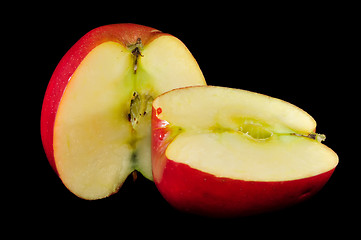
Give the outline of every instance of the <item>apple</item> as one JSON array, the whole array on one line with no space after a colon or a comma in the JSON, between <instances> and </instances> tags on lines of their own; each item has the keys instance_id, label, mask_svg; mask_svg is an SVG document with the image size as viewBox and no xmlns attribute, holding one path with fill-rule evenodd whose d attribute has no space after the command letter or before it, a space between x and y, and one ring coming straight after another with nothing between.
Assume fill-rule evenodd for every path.
<instances>
[{"instance_id":1,"label":"apple","mask_svg":"<svg viewBox=\"0 0 361 240\"><path fill-rule=\"evenodd\" d=\"M282 100L256 93L238 89L210 86L197 86L173 90L159 96L153 101L152 126L152 164L154 181L159 191L168 202L177 209L197 214L218 217L233 217L250 215L278 209L292 205L309 198L321 189L331 176L338 162L338 156L332 150L321 143L325 139L324 135L315 133L316 122L309 114L297 107Z\"/></svg>"},{"instance_id":2,"label":"apple","mask_svg":"<svg viewBox=\"0 0 361 240\"><path fill-rule=\"evenodd\" d=\"M46 91L41 112L41 135L44 149L50 164L67 188L80 198L89 199L100 199L117 192L129 174L136 170L140 172L147 178L152 180L151 159L151 112L153 99L160 94L175 88L196 85L205 85L205 80L197 63L185 45L178 38L149 27L133 24L115 24L100 27L91 31L81 38L66 54L60 61L51 78Z\"/></svg>"}]
</instances>

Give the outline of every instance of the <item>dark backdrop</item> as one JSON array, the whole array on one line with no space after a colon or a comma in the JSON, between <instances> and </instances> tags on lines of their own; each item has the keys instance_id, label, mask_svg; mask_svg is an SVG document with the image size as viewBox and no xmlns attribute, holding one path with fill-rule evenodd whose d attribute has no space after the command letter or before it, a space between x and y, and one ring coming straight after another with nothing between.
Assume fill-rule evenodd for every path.
<instances>
[{"instance_id":1,"label":"dark backdrop","mask_svg":"<svg viewBox=\"0 0 361 240\"><path fill-rule=\"evenodd\" d=\"M22 76L16 85L24 90L19 108L28 110L30 115L24 113L16 119L25 119L15 141L17 146L26 146L27 151L17 148L15 154L21 161L14 161L22 171L16 175L21 182L16 189L16 197L22 202L14 209L21 209L12 223L26 223L36 221L34 216L38 216L54 229L71 229L84 221L92 224L91 231L106 223L111 225L110 230L119 231L129 225L140 227L149 226L154 229L146 234L151 236L166 232L163 228L173 231L174 236L201 227L203 233L220 232L224 233L248 231L254 234L287 235L289 230L299 235L332 233L340 228L340 222L349 221L356 210L354 184L357 178L349 171L355 167L350 152L353 133L358 131L357 117L357 96L349 93L356 88L355 79L348 75L353 66L346 54L350 52L350 43L353 31L347 28L352 19L339 6L284 6L262 5L249 7L232 5L196 6L188 3L152 7L135 2L112 5L109 1L86 7L61 4L41 6L30 6L25 18L11 29L16 33L18 54L13 62L24 67L14 71ZM313 198L301 204L279 211L256 216L234 219L211 219L187 214L176 211L161 197L153 183L141 177L135 182L129 178L118 193L103 200L91 201L81 200L67 190L48 163L40 140L40 114L43 97L49 80L57 64L69 48L87 32L100 25L130 22L149 26L178 37L191 51L201 68L208 84L245 89L265 94L288 101L303 109L313 116L318 123L317 132L326 134L327 138L324 143L339 155L340 163L327 185Z\"/></svg>"}]
</instances>

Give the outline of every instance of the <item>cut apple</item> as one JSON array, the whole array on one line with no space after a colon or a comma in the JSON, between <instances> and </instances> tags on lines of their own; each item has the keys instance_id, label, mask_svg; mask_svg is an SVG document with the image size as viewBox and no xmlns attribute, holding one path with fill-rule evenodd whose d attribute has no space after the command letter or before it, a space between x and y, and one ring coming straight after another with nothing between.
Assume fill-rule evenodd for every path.
<instances>
[{"instance_id":1,"label":"cut apple","mask_svg":"<svg viewBox=\"0 0 361 240\"><path fill-rule=\"evenodd\" d=\"M282 100L243 90L209 86L191 87L174 90L164 94L155 99L153 103L152 132L152 159L154 180L160 192L170 204L179 209L195 213L214 216L240 216L258 213L291 205L308 198L317 192L328 181L338 162L338 157L332 150L320 142L326 139L324 135L315 133L316 123L309 114L295 106Z\"/></svg>"},{"instance_id":2,"label":"cut apple","mask_svg":"<svg viewBox=\"0 0 361 240\"><path fill-rule=\"evenodd\" d=\"M151 28L133 24L117 24L100 27L88 33L73 46L60 62L51 79L44 98L41 120L41 131L44 148L50 163L68 189L79 197L86 199L100 199L116 192L131 172L138 169L147 179L152 179L151 162L151 112L153 99L163 92L176 88L195 85L204 85L205 81L200 68L189 51L181 41L174 37Z\"/></svg>"}]
</instances>

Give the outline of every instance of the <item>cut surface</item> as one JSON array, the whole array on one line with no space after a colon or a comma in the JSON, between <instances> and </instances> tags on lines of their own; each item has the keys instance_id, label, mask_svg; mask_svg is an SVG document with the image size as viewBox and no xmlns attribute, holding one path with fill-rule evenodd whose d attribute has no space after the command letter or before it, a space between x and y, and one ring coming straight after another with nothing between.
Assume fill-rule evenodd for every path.
<instances>
[{"instance_id":1,"label":"cut surface","mask_svg":"<svg viewBox=\"0 0 361 240\"><path fill-rule=\"evenodd\" d=\"M53 144L56 167L60 177L64 183L74 194L86 199L96 199L105 197L113 193L117 190L132 171L139 170L146 177L152 180L150 149L150 133L151 103L154 98L165 91L180 87L205 84L203 76L198 66L190 53L178 39L170 36L161 36L144 47L140 47L141 55L138 60L135 72L135 59L131 48L115 42L106 42L97 46L88 54L74 73L65 90L58 108L54 126L54 139ZM170 77L168 71L178 75L174 79ZM166 66L162 66L162 61L166 61ZM158 50L165 53L157 55ZM167 54L174 57L167 58ZM155 65L159 66L154 70Z\"/></svg>"},{"instance_id":2,"label":"cut surface","mask_svg":"<svg viewBox=\"0 0 361 240\"><path fill-rule=\"evenodd\" d=\"M312 117L302 110L284 101L263 95L242 90L217 87L193 87L172 91L162 95L153 102L153 106L157 111L157 117L168 122L168 130L177 129L178 134L168 147L166 151L167 158L173 161L186 164L193 168L221 177L251 181L286 181L311 177L333 169L338 164L338 157L332 150L315 139L320 135L313 133L316 124Z\"/></svg>"},{"instance_id":3,"label":"cut surface","mask_svg":"<svg viewBox=\"0 0 361 240\"><path fill-rule=\"evenodd\" d=\"M162 113L160 117L177 126L181 126L187 129L196 129L225 128L234 130L238 130L243 123L247 123L253 122L257 124L262 124L270 128L270 130L275 129L279 132L297 132L306 134L314 131L316 127L316 123L312 117L304 111L297 107L284 101L264 95L243 90L210 86L208 87L190 88L165 94L154 104L155 109L162 107ZM187 115L192 117L185 117Z\"/></svg>"},{"instance_id":4,"label":"cut surface","mask_svg":"<svg viewBox=\"0 0 361 240\"><path fill-rule=\"evenodd\" d=\"M140 75L141 82L149 76L153 79L152 86L156 92L156 96L172 89L189 86L206 85L202 72L200 70L196 61L183 43L177 38L170 36L163 36L154 40L142 50L143 57L140 58Z\"/></svg>"},{"instance_id":5,"label":"cut surface","mask_svg":"<svg viewBox=\"0 0 361 240\"><path fill-rule=\"evenodd\" d=\"M87 199L95 199L105 195L106 196L118 189L132 169L131 160L132 149L129 144L132 129L126 117L128 110L126 106L133 88L128 76L131 76L131 58L125 53L126 49L119 44L109 42L99 46L89 53L72 77L64 93L57 113L54 131L54 152L56 164L60 177L66 186L75 194Z\"/></svg>"},{"instance_id":6,"label":"cut surface","mask_svg":"<svg viewBox=\"0 0 361 240\"><path fill-rule=\"evenodd\" d=\"M184 163L196 169L221 177L251 181L283 181L299 179L310 177L331 170L337 163L337 156L330 149L314 140L305 137L287 136L273 136L267 141L261 142L248 137L241 133L233 133L229 132L217 133L198 133L186 132L182 134L179 134L169 146L166 152L167 157L177 162Z\"/></svg>"}]
</instances>

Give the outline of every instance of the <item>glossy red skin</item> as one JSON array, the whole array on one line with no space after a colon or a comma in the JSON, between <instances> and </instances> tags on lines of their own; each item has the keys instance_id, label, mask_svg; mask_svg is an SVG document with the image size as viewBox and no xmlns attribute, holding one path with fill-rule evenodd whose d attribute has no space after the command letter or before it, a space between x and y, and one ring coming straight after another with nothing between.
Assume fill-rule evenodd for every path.
<instances>
[{"instance_id":1,"label":"glossy red skin","mask_svg":"<svg viewBox=\"0 0 361 240\"><path fill-rule=\"evenodd\" d=\"M168 145L172 140L170 131L167 128L168 123L158 118L155 110L153 107L152 124L152 162L154 182L162 195L172 206L180 210L196 214L217 217L237 217L251 215L275 210L295 204L309 198L319 191L326 183L332 175L334 169L324 173L308 178L290 181L270 182L244 181L220 177L192 168L185 164L176 162L167 158L165 152Z\"/></svg>"},{"instance_id":2,"label":"glossy red skin","mask_svg":"<svg viewBox=\"0 0 361 240\"><path fill-rule=\"evenodd\" d=\"M89 32L73 45L71 49L66 53L57 66L50 80L44 97L41 115L41 136L44 149L49 162L53 169L57 172L54 158L53 143L53 136L54 124L57 111L60 102L64 91L74 72L89 52L97 46L104 42L111 41L120 43L126 46L136 43L137 39L141 38L143 46L161 35L168 35L149 27L133 24L113 24L99 27Z\"/></svg>"}]
</instances>

